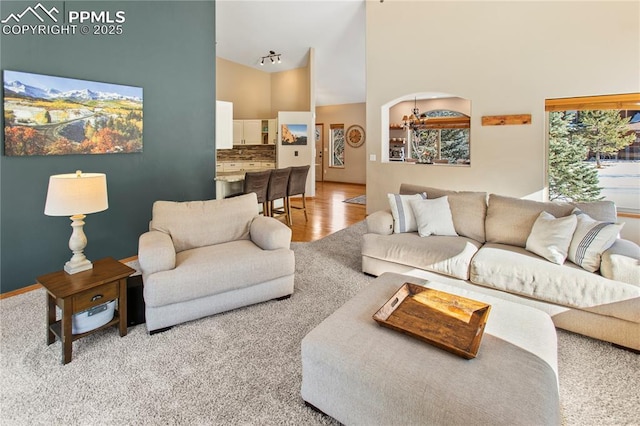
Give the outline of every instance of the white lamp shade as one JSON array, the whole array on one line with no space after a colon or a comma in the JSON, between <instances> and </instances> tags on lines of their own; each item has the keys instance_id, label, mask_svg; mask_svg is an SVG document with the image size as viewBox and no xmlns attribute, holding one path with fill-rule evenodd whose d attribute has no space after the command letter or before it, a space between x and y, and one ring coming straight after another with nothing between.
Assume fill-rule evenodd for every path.
<instances>
[{"instance_id":1,"label":"white lamp shade","mask_svg":"<svg viewBox=\"0 0 640 426\"><path fill-rule=\"evenodd\" d=\"M107 192L106 175L101 173L84 173L77 171L76 173L64 174L50 176L48 189L44 213L49 216L70 216L82 214L88 214L103 211L108 208L108 199Z\"/></svg>"}]
</instances>

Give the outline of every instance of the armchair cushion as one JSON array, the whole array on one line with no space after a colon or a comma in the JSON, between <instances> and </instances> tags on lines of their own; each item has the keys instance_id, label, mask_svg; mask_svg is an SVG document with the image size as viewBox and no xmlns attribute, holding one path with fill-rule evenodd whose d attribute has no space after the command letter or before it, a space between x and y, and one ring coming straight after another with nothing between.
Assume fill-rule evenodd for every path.
<instances>
[{"instance_id":1,"label":"armchair cushion","mask_svg":"<svg viewBox=\"0 0 640 426\"><path fill-rule=\"evenodd\" d=\"M176 252L171 238L168 234L158 231L150 231L141 235L139 239L139 250L138 259L142 272L146 275L175 268L176 264Z\"/></svg>"},{"instance_id":2,"label":"armchair cushion","mask_svg":"<svg viewBox=\"0 0 640 426\"><path fill-rule=\"evenodd\" d=\"M262 216L258 216L251 222L250 229L250 237L251 241L264 250L273 250L283 248L289 249L292 235L291 229L283 223L275 218Z\"/></svg>"},{"instance_id":3,"label":"armchair cushion","mask_svg":"<svg viewBox=\"0 0 640 426\"><path fill-rule=\"evenodd\" d=\"M247 239L209 246L184 251L177 254L175 269L153 274L144 282L144 298L148 307L155 307L184 302L248 287L289 275L293 276L295 267L294 252L288 249L270 250L263 250Z\"/></svg>"},{"instance_id":4,"label":"armchair cushion","mask_svg":"<svg viewBox=\"0 0 640 426\"><path fill-rule=\"evenodd\" d=\"M258 206L256 193L250 193L241 196L220 200L195 201L185 202L157 201L153 204L152 221L149 229L160 231L170 235L177 253L189 249L243 239L249 239L249 228L253 219L258 213Z\"/></svg>"}]
</instances>

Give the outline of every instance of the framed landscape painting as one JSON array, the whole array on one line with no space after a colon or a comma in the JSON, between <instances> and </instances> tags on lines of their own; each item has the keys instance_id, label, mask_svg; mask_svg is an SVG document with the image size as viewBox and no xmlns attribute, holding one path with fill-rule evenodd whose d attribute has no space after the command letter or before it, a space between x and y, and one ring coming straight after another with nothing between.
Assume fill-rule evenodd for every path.
<instances>
[{"instance_id":1,"label":"framed landscape painting","mask_svg":"<svg viewBox=\"0 0 640 426\"><path fill-rule=\"evenodd\" d=\"M3 77L4 99L4 154L9 156L138 153L143 151L143 103L142 88L5 70Z\"/></svg>"}]
</instances>

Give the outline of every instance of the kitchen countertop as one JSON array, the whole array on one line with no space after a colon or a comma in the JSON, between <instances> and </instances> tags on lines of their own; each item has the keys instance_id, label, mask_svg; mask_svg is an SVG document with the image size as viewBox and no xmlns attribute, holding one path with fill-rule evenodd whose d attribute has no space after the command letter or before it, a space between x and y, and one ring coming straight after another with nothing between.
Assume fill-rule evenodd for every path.
<instances>
[{"instance_id":1,"label":"kitchen countertop","mask_svg":"<svg viewBox=\"0 0 640 426\"><path fill-rule=\"evenodd\" d=\"M231 171L229 172L218 172L215 178L216 181L232 182L236 182L244 180L245 174L248 171ZM274 170L272 169L267 168L263 169L256 169L248 170L251 172L255 172L269 170Z\"/></svg>"},{"instance_id":2,"label":"kitchen countertop","mask_svg":"<svg viewBox=\"0 0 640 426\"><path fill-rule=\"evenodd\" d=\"M216 181L231 182L236 182L244 180L244 172L220 172L215 178Z\"/></svg>"}]
</instances>

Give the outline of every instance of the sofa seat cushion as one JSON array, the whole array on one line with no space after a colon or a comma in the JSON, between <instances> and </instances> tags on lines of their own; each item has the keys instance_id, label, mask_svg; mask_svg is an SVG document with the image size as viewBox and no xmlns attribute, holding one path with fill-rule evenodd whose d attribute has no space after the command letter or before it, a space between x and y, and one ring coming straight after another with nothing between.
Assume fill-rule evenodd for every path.
<instances>
[{"instance_id":1,"label":"sofa seat cushion","mask_svg":"<svg viewBox=\"0 0 640 426\"><path fill-rule=\"evenodd\" d=\"M144 292L145 304L155 307L191 300L251 286L278 278L294 274L295 269L294 254L290 249L262 250L249 240L239 240L232 242L197 248L178 253L176 257L176 265L174 269L153 274L145 281Z\"/></svg>"},{"instance_id":2,"label":"sofa seat cushion","mask_svg":"<svg viewBox=\"0 0 640 426\"><path fill-rule=\"evenodd\" d=\"M471 262L470 281L476 284L557 304L607 315L634 322L640 322L640 287L607 279L598 274L586 271L570 262L566 262L562 265L553 264L523 248L508 245L487 243L480 249Z\"/></svg>"},{"instance_id":3,"label":"sofa seat cushion","mask_svg":"<svg viewBox=\"0 0 640 426\"><path fill-rule=\"evenodd\" d=\"M476 241L465 237L455 236L435 236L421 237L416 233L408 233L388 235L383 235L368 233L363 238L362 255L374 258L409 266L415 268L426 270L465 280L469 280L469 267L471 259L482 245Z\"/></svg>"}]
</instances>

